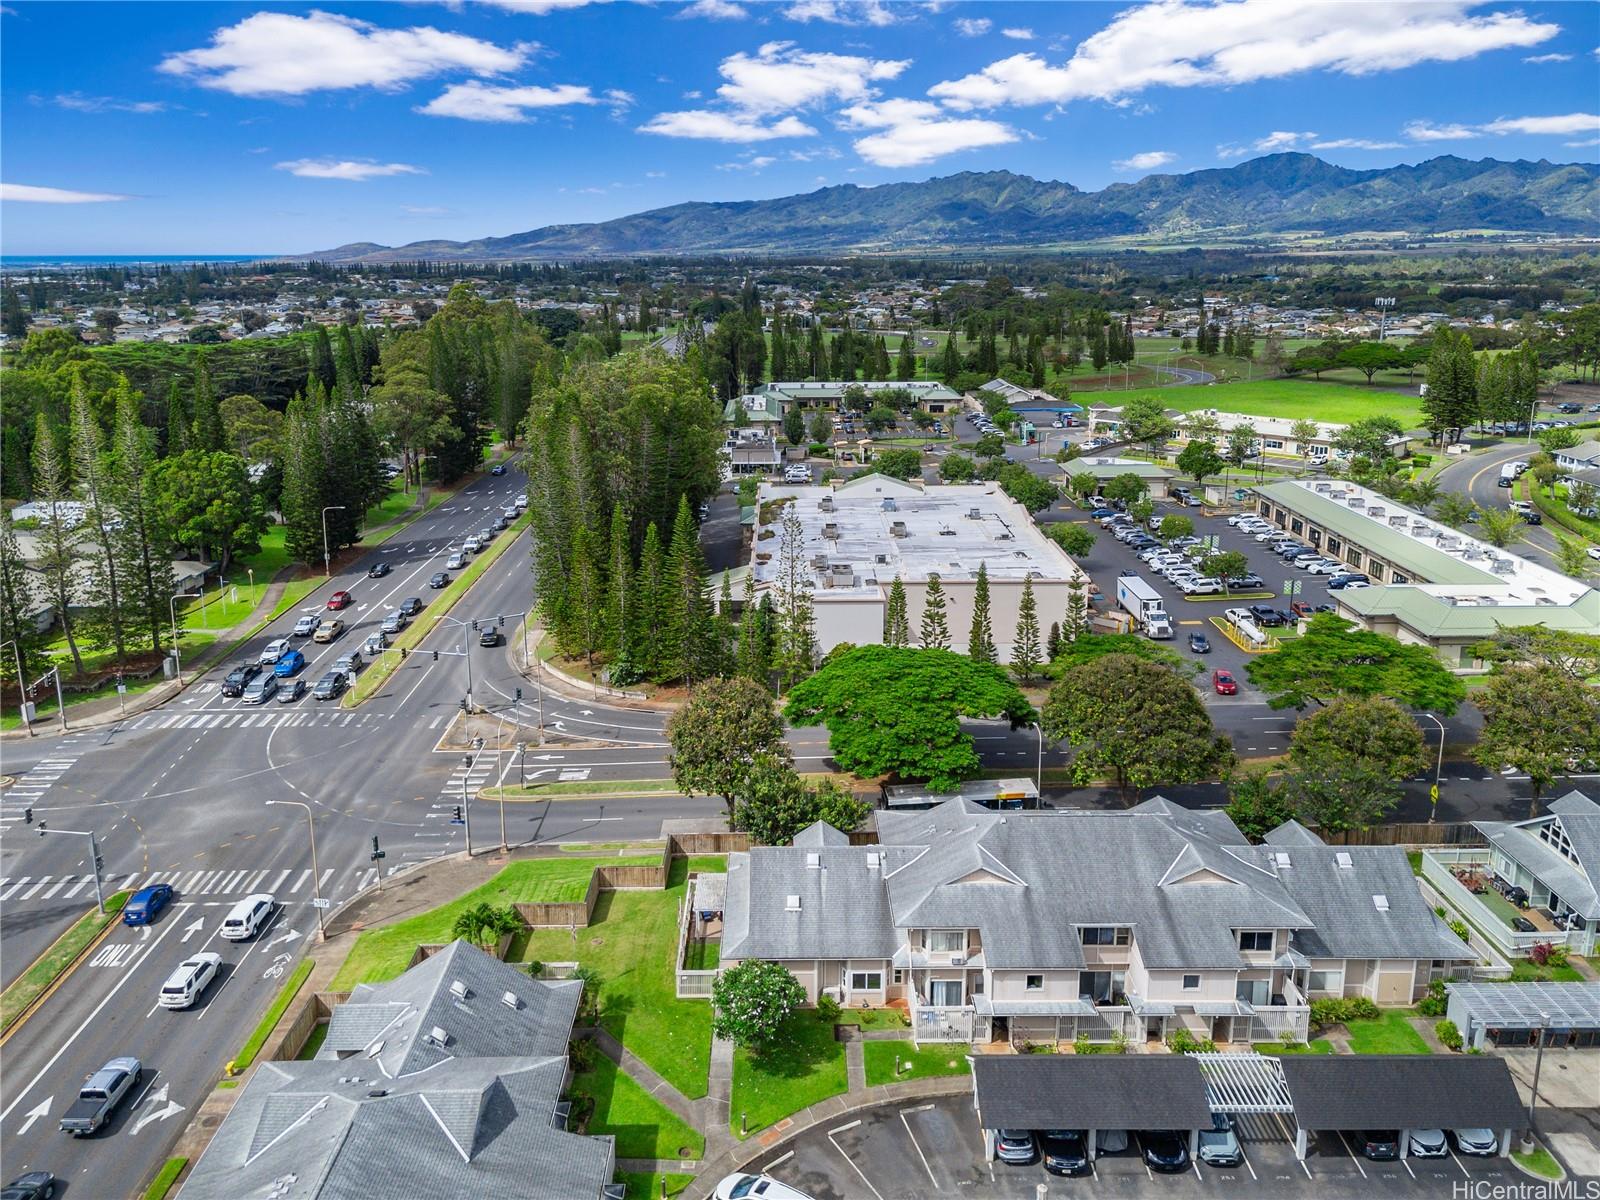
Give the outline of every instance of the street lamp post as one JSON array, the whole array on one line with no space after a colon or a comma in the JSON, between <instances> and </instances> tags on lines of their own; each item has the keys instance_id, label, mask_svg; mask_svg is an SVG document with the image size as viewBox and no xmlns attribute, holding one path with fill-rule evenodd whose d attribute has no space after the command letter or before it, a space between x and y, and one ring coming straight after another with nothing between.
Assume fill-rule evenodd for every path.
<instances>
[{"instance_id":1,"label":"street lamp post","mask_svg":"<svg viewBox=\"0 0 1600 1200\"><path fill-rule=\"evenodd\" d=\"M20 645L14 638L0 644L0 649L7 645L12 647L15 655L16 675L19 699L19 714L22 718L29 737L36 736L28 710L28 701L22 661L20 654Z\"/></svg>"},{"instance_id":2,"label":"street lamp post","mask_svg":"<svg viewBox=\"0 0 1600 1200\"><path fill-rule=\"evenodd\" d=\"M326 515L331 511L342 511L346 509L345 505L323 506L321 513L322 530L324 546L325 576L331 578L331 558L329 546Z\"/></svg>"},{"instance_id":3,"label":"street lamp post","mask_svg":"<svg viewBox=\"0 0 1600 1200\"><path fill-rule=\"evenodd\" d=\"M1038 722L1030 722L1038 736L1038 745L1036 761L1036 791L1042 792L1042 759L1043 737L1042 728Z\"/></svg>"},{"instance_id":4,"label":"street lamp post","mask_svg":"<svg viewBox=\"0 0 1600 1200\"><path fill-rule=\"evenodd\" d=\"M319 943L326 939L324 915L325 907L320 891L320 875L317 855L313 814L309 804L300 801L286 800L269 800L265 802L268 806L276 805L295 806L302 808L306 812L312 861L312 879L314 895L313 903L317 913Z\"/></svg>"},{"instance_id":5,"label":"street lamp post","mask_svg":"<svg viewBox=\"0 0 1600 1200\"><path fill-rule=\"evenodd\" d=\"M92 864L94 873L97 907L101 914L105 912L101 875L102 861L98 848L97 838L93 831L83 831L60 829L48 829L46 822L41 821L37 830L41 837L51 834L63 834L88 837L90 841Z\"/></svg>"},{"instance_id":6,"label":"street lamp post","mask_svg":"<svg viewBox=\"0 0 1600 1200\"><path fill-rule=\"evenodd\" d=\"M1432 824L1435 820L1442 772L1442 762L1445 739L1445 728L1441 720L1429 711L1422 714L1435 723L1439 732L1439 745L1436 766L1436 773L1431 795L1431 802L1428 823Z\"/></svg>"},{"instance_id":7,"label":"street lamp post","mask_svg":"<svg viewBox=\"0 0 1600 1200\"><path fill-rule=\"evenodd\" d=\"M1551 1019L1547 1012L1541 1012L1535 1066L1528 1108L1528 1127L1531 1134L1535 1129L1535 1106L1537 1101L1540 1073L1544 1048Z\"/></svg>"},{"instance_id":8,"label":"street lamp post","mask_svg":"<svg viewBox=\"0 0 1600 1200\"><path fill-rule=\"evenodd\" d=\"M472 856L472 849L470 821L469 777L476 758L472 755L464 755L461 761L463 771L462 786L463 803L462 808L463 822L465 829L466 852L470 860Z\"/></svg>"},{"instance_id":9,"label":"street lamp post","mask_svg":"<svg viewBox=\"0 0 1600 1200\"><path fill-rule=\"evenodd\" d=\"M181 655L179 645L179 635L175 615L175 601L179 598L195 599L202 598L198 593L180 593L169 598L169 613L171 622L173 641L173 654L177 681L181 689L183 683L181 669Z\"/></svg>"},{"instance_id":10,"label":"street lamp post","mask_svg":"<svg viewBox=\"0 0 1600 1200\"><path fill-rule=\"evenodd\" d=\"M252 611L257 603L253 572L253 568L247 567L247 574L249 581L251 596Z\"/></svg>"}]
</instances>

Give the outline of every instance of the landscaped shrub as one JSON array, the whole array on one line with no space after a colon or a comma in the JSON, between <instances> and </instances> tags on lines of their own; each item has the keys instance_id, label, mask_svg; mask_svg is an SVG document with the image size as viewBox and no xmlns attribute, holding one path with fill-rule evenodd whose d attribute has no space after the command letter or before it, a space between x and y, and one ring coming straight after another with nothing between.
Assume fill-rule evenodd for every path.
<instances>
[{"instance_id":1,"label":"landscaped shrub","mask_svg":"<svg viewBox=\"0 0 1600 1200\"><path fill-rule=\"evenodd\" d=\"M827 994L823 994L818 997L815 1008L818 1018L823 1022L829 1024L837 1023L842 1013L841 1005L835 998Z\"/></svg>"},{"instance_id":2,"label":"landscaped shrub","mask_svg":"<svg viewBox=\"0 0 1600 1200\"><path fill-rule=\"evenodd\" d=\"M1553 945L1549 948L1548 966L1558 967L1567 965L1569 952L1567 947L1563 945L1559 946Z\"/></svg>"},{"instance_id":3,"label":"landscaped shrub","mask_svg":"<svg viewBox=\"0 0 1600 1200\"><path fill-rule=\"evenodd\" d=\"M1372 1020L1378 1020L1381 1014L1378 1007L1374 1001L1365 997L1347 998L1350 1006L1350 1015L1345 1019Z\"/></svg>"},{"instance_id":4,"label":"landscaped shrub","mask_svg":"<svg viewBox=\"0 0 1600 1200\"><path fill-rule=\"evenodd\" d=\"M1185 1028L1179 1027L1171 1032L1166 1039L1167 1046L1175 1053L1183 1054L1199 1052L1214 1052L1216 1048L1215 1042L1209 1038L1197 1038Z\"/></svg>"},{"instance_id":5,"label":"landscaped shrub","mask_svg":"<svg viewBox=\"0 0 1600 1200\"><path fill-rule=\"evenodd\" d=\"M830 450L828 445L824 443L813 443L808 446L808 452L811 456L818 457L825 457L829 454Z\"/></svg>"},{"instance_id":6,"label":"landscaped shrub","mask_svg":"<svg viewBox=\"0 0 1600 1200\"><path fill-rule=\"evenodd\" d=\"M576 1038L571 1042L569 1050L569 1059L574 1072L580 1074L588 1071L594 1064L596 1049L593 1041L588 1038Z\"/></svg>"},{"instance_id":7,"label":"landscaped shrub","mask_svg":"<svg viewBox=\"0 0 1600 1200\"><path fill-rule=\"evenodd\" d=\"M1417 1007L1420 1015L1427 1016L1443 1016L1447 1007L1447 1001L1444 982L1437 980L1430 983L1428 995L1420 1001Z\"/></svg>"},{"instance_id":8,"label":"landscaped shrub","mask_svg":"<svg viewBox=\"0 0 1600 1200\"><path fill-rule=\"evenodd\" d=\"M1376 1020L1379 1016L1379 1009L1373 1001L1364 997L1341 998L1340 997L1314 999L1311 1004L1311 1019L1319 1025L1344 1023L1353 1020Z\"/></svg>"},{"instance_id":9,"label":"landscaped shrub","mask_svg":"<svg viewBox=\"0 0 1600 1200\"><path fill-rule=\"evenodd\" d=\"M1440 1043L1449 1049L1457 1051L1461 1050L1463 1043L1463 1038L1456 1024L1447 1019L1438 1022L1433 1029Z\"/></svg>"},{"instance_id":10,"label":"landscaped shrub","mask_svg":"<svg viewBox=\"0 0 1600 1200\"><path fill-rule=\"evenodd\" d=\"M1449 921L1449 928L1465 943L1470 941L1470 928L1464 919L1457 918Z\"/></svg>"},{"instance_id":11,"label":"landscaped shrub","mask_svg":"<svg viewBox=\"0 0 1600 1200\"><path fill-rule=\"evenodd\" d=\"M1537 966L1543 967L1549 964L1554 948L1550 942L1536 942L1529 949L1528 958Z\"/></svg>"}]
</instances>

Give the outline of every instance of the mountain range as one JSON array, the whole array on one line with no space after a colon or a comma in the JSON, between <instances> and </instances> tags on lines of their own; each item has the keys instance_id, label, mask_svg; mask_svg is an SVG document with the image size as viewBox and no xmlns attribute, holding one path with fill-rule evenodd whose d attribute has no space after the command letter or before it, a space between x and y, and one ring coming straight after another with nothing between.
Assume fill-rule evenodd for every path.
<instances>
[{"instance_id":1,"label":"mountain range","mask_svg":"<svg viewBox=\"0 0 1600 1200\"><path fill-rule=\"evenodd\" d=\"M1043 181L1005 171L977 172L871 187L842 185L770 200L684 203L596 223L552 225L517 234L466 241L421 241L395 247L359 242L305 256L333 262L498 261L732 253L802 254L1060 246L1125 235L1169 238L1373 232L1411 235L1486 229L1552 234L1600 234L1600 165L1442 157L1415 164L1368 170L1345 169L1304 153L1279 153L1222 168L1152 176L1089 193L1065 182Z\"/></svg>"}]
</instances>

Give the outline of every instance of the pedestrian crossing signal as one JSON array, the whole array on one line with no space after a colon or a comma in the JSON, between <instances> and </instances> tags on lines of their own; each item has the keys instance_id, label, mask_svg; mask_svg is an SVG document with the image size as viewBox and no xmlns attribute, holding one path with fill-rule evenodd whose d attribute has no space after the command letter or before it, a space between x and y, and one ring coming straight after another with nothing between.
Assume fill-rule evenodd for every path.
<instances>
[{"instance_id":1,"label":"pedestrian crossing signal","mask_svg":"<svg viewBox=\"0 0 1600 1200\"><path fill-rule=\"evenodd\" d=\"M462 824L464 821L462 806L455 805L451 824Z\"/></svg>"}]
</instances>

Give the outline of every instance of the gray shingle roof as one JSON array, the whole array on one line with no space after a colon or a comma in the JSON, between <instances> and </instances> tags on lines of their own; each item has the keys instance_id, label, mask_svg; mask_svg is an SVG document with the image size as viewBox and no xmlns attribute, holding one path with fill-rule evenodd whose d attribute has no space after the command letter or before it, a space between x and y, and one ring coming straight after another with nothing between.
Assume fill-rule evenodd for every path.
<instances>
[{"instance_id":1,"label":"gray shingle roof","mask_svg":"<svg viewBox=\"0 0 1600 1200\"><path fill-rule=\"evenodd\" d=\"M979 1055L972 1056L976 1103L981 1124L986 1128L1209 1129L1211 1118L1204 1077L1197 1060L1185 1055Z\"/></svg>"},{"instance_id":2,"label":"gray shingle roof","mask_svg":"<svg viewBox=\"0 0 1600 1200\"><path fill-rule=\"evenodd\" d=\"M1265 834L1263 839L1266 844L1277 847L1306 846L1320 846L1325 844L1319 836L1307 827L1296 820L1291 818Z\"/></svg>"},{"instance_id":3,"label":"gray shingle roof","mask_svg":"<svg viewBox=\"0 0 1600 1200\"><path fill-rule=\"evenodd\" d=\"M1443 959L1475 957L1424 901L1402 847L1342 847L1286 845L1274 847L1272 853L1286 855L1291 865L1279 872L1293 896L1310 918L1310 926L1291 935L1294 948L1310 958L1397 958ZM1388 908L1382 911L1373 897L1383 896ZM1351 866L1337 865L1345 856Z\"/></svg>"},{"instance_id":4,"label":"gray shingle roof","mask_svg":"<svg viewBox=\"0 0 1600 1200\"><path fill-rule=\"evenodd\" d=\"M1547 816L1524 822L1474 822L1475 827L1496 847L1536 875L1552 891L1587 919L1600 918L1600 805L1575 790L1549 804L1549 812L1557 818L1578 860L1575 864L1538 836L1536 829L1551 819Z\"/></svg>"},{"instance_id":5,"label":"gray shingle roof","mask_svg":"<svg viewBox=\"0 0 1600 1200\"><path fill-rule=\"evenodd\" d=\"M1521 1126L1526 1115L1505 1060L1496 1056L1396 1055L1289 1055L1280 1059L1299 1126L1309 1130L1367 1129L1487 1128L1497 1130Z\"/></svg>"},{"instance_id":6,"label":"gray shingle roof","mask_svg":"<svg viewBox=\"0 0 1600 1200\"><path fill-rule=\"evenodd\" d=\"M183 1200L371 1200L375 1197L448 1196L484 1200L580 1200L596 1197L613 1172L612 1139L582 1136L555 1128L554 1115L567 1072L565 1050L580 985L542 983L464 943L457 943L389 983L358 988L350 1004L370 1010L340 1024L346 1043L395 1006L410 1014L388 1028L379 1055L330 1050L333 1034L315 1062L264 1062L250 1079L182 1190ZM451 1008L448 1046L414 1055L411 1033L444 1015L435 1002L441 992ZM450 981L460 978L472 992L462 1005L449 995ZM520 997L516 1011L500 1001L507 990ZM401 1074L389 1069L396 1060L413 1069Z\"/></svg>"}]
</instances>

